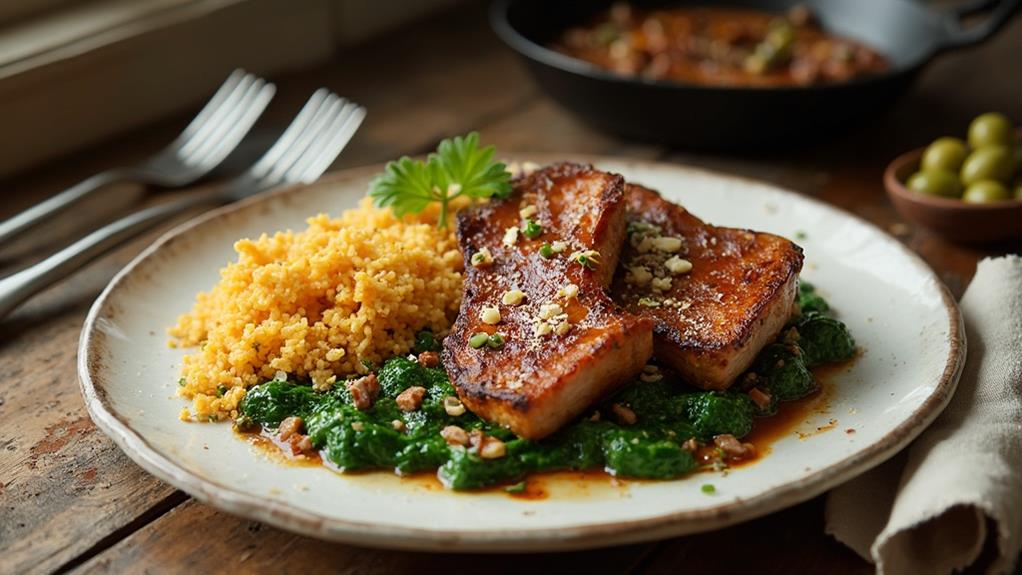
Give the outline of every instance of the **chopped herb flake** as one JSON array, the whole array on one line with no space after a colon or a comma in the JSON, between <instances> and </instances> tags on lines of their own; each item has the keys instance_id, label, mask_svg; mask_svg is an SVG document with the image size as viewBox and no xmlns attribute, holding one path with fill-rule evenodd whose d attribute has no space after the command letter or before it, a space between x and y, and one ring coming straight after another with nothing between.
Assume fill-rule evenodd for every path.
<instances>
[{"instance_id":1,"label":"chopped herb flake","mask_svg":"<svg viewBox=\"0 0 1022 575\"><path fill-rule=\"evenodd\" d=\"M468 342L470 347L477 349L482 347L487 344L489 339L489 335L483 332L479 332L474 334L470 337Z\"/></svg>"},{"instance_id":2,"label":"chopped herb flake","mask_svg":"<svg viewBox=\"0 0 1022 575\"><path fill-rule=\"evenodd\" d=\"M540 224L533 220L529 219L521 230L523 234L529 239L536 239L543 233L543 229Z\"/></svg>"},{"instance_id":3,"label":"chopped herb flake","mask_svg":"<svg viewBox=\"0 0 1022 575\"><path fill-rule=\"evenodd\" d=\"M491 348L496 349L502 348L505 342L505 339L503 335L499 333L494 333L487 338L486 345Z\"/></svg>"}]
</instances>

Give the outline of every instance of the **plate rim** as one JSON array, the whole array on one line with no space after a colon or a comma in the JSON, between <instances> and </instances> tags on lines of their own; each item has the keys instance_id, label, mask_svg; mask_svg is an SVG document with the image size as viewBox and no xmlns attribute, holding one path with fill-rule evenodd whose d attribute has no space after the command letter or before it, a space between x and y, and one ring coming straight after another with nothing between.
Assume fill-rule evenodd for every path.
<instances>
[{"instance_id":1,"label":"plate rim","mask_svg":"<svg viewBox=\"0 0 1022 575\"><path fill-rule=\"evenodd\" d=\"M287 503L237 489L190 472L159 451L119 416L97 382L103 382L95 352L97 322L125 280L142 262L201 224L273 198L297 193L307 188L334 185L380 171L384 163L336 171L313 183L284 187L206 212L172 227L147 247L114 276L90 308L80 336L77 363L79 385L88 413L97 426L134 462L153 475L209 505L232 514L321 539L382 548L450 552L526 552L583 549L653 540L717 529L766 515L809 499L885 461L910 443L941 413L951 399L965 363L966 335L962 315L948 288L921 257L871 223L843 209L765 181L679 164L608 155L545 154L509 154L509 159L540 162L581 161L598 165L602 162L695 174L771 188L775 193L788 194L869 226L929 273L949 317L949 354L941 375L929 397L900 424L856 454L753 497L698 510L681 511L640 519L597 522L566 528L537 528L502 530L435 530L343 519L293 507Z\"/></svg>"}]
</instances>

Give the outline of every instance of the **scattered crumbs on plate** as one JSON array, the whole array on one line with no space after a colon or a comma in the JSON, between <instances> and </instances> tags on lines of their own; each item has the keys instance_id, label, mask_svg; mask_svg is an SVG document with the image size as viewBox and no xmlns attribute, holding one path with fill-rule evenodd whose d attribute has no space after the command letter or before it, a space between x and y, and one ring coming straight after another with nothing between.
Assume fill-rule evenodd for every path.
<instances>
[{"instance_id":1,"label":"scattered crumbs on plate","mask_svg":"<svg viewBox=\"0 0 1022 575\"><path fill-rule=\"evenodd\" d=\"M807 239L808 239L808 235L805 231L801 230L798 230L794 233L794 237L798 240L803 241Z\"/></svg>"},{"instance_id":2,"label":"scattered crumbs on plate","mask_svg":"<svg viewBox=\"0 0 1022 575\"><path fill-rule=\"evenodd\" d=\"M849 415L853 415L858 413L858 409L854 407L852 407L848 409L848 413Z\"/></svg>"},{"instance_id":3,"label":"scattered crumbs on plate","mask_svg":"<svg viewBox=\"0 0 1022 575\"><path fill-rule=\"evenodd\" d=\"M849 428L845 430L845 433L850 435L856 433L856 430L853 428Z\"/></svg>"},{"instance_id":4,"label":"scattered crumbs on plate","mask_svg":"<svg viewBox=\"0 0 1022 575\"><path fill-rule=\"evenodd\" d=\"M294 489L298 491L305 492L309 491L309 489L308 485L304 484L294 484Z\"/></svg>"},{"instance_id":5,"label":"scattered crumbs on plate","mask_svg":"<svg viewBox=\"0 0 1022 575\"><path fill-rule=\"evenodd\" d=\"M778 212L778 208L776 204L770 203L765 203L764 206L765 211L769 214L774 214Z\"/></svg>"},{"instance_id":6,"label":"scattered crumbs on plate","mask_svg":"<svg viewBox=\"0 0 1022 575\"><path fill-rule=\"evenodd\" d=\"M702 493L707 494L716 494L716 489L713 484L703 484L700 489Z\"/></svg>"},{"instance_id":7,"label":"scattered crumbs on plate","mask_svg":"<svg viewBox=\"0 0 1022 575\"><path fill-rule=\"evenodd\" d=\"M272 496L280 496L282 493L280 489L275 487L273 487L268 490L268 494Z\"/></svg>"}]
</instances>

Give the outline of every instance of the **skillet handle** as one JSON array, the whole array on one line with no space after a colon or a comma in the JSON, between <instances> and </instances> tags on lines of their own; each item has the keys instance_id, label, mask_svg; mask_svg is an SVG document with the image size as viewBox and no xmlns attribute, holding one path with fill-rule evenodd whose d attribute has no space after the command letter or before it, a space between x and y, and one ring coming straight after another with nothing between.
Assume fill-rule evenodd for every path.
<instances>
[{"instance_id":1,"label":"skillet handle","mask_svg":"<svg viewBox=\"0 0 1022 575\"><path fill-rule=\"evenodd\" d=\"M949 10L944 18L945 36L940 45L940 50L950 50L974 45L985 41L1000 29L1014 13L1019 6L1022 0L973 0L959 5ZM986 19L982 22L968 28L962 27L962 18L983 12L990 10Z\"/></svg>"}]
</instances>

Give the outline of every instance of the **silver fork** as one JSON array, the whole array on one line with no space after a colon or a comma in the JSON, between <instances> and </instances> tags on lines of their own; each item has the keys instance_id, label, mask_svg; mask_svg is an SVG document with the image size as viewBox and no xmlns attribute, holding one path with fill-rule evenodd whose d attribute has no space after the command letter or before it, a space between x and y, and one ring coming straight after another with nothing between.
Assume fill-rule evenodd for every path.
<instances>
[{"instance_id":1,"label":"silver fork","mask_svg":"<svg viewBox=\"0 0 1022 575\"><path fill-rule=\"evenodd\" d=\"M167 187L180 187L196 181L220 164L238 145L260 116L274 95L275 86L238 68L231 74L201 111L174 141L158 153L135 166L116 168L99 173L52 197L0 223L0 245L91 194L102 187L118 181L134 181Z\"/></svg>"},{"instance_id":2,"label":"silver fork","mask_svg":"<svg viewBox=\"0 0 1022 575\"><path fill-rule=\"evenodd\" d=\"M261 191L287 184L312 182L324 172L347 144L365 118L365 109L321 88L307 102L297 116L269 150L247 171L233 180L212 190L144 209L101 228L38 263L0 280L0 319L28 298L134 237L194 207L219 205L237 201Z\"/></svg>"}]
</instances>

